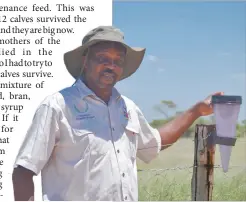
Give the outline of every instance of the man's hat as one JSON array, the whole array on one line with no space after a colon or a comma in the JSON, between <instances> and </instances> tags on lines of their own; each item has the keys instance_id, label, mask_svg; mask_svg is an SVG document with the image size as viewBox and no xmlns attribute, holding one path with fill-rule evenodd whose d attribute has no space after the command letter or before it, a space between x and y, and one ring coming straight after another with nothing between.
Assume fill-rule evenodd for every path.
<instances>
[{"instance_id":1,"label":"man's hat","mask_svg":"<svg viewBox=\"0 0 246 202\"><path fill-rule=\"evenodd\" d=\"M100 26L92 30L84 37L82 41L82 45L75 49L64 54L64 61L67 69L70 74L76 79L81 76L81 74L83 70L82 55L83 57L85 51L87 51L88 47L89 47L99 42L107 41L112 42L118 42L123 45L126 49L127 51L126 53L125 64L123 68L123 73L120 79L121 80L126 78L133 74L139 67L143 59L145 52L145 48L134 48L129 46L124 43L124 35L122 31L112 26Z\"/></svg>"}]
</instances>

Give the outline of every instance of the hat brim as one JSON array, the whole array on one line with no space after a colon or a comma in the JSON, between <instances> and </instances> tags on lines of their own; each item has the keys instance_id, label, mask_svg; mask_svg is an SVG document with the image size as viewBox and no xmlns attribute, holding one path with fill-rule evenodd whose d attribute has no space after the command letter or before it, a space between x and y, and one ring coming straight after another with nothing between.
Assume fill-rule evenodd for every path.
<instances>
[{"instance_id":1,"label":"hat brim","mask_svg":"<svg viewBox=\"0 0 246 202\"><path fill-rule=\"evenodd\" d=\"M75 49L64 54L64 62L67 69L71 76L76 79L81 76L82 73L84 68L83 66L82 59L83 54L87 49L89 47L99 42L104 41L118 42L122 44L127 50L125 62L123 73L120 79L121 80L122 80L132 75L139 67L143 60L145 53L145 48L130 47L124 43L114 40L113 40L94 39L83 45Z\"/></svg>"}]
</instances>

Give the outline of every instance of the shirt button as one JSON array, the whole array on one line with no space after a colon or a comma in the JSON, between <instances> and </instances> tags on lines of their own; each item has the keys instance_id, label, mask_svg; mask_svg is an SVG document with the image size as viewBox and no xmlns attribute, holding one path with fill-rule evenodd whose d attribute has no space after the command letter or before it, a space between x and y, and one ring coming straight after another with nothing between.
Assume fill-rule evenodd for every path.
<instances>
[{"instance_id":1,"label":"shirt button","mask_svg":"<svg viewBox=\"0 0 246 202\"><path fill-rule=\"evenodd\" d=\"M118 148L117 153L120 153L120 150Z\"/></svg>"},{"instance_id":2,"label":"shirt button","mask_svg":"<svg viewBox=\"0 0 246 202\"><path fill-rule=\"evenodd\" d=\"M116 129L112 128L112 132L113 131Z\"/></svg>"},{"instance_id":3,"label":"shirt button","mask_svg":"<svg viewBox=\"0 0 246 202\"><path fill-rule=\"evenodd\" d=\"M125 177L125 173L123 173L122 176Z\"/></svg>"},{"instance_id":4,"label":"shirt button","mask_svg":"<svg viewBox=\"0 0 246 202\"><path fill-rule=\"evenodd\" d=\"M125 200L127 200L127 196L125 196Z\"/></svg>"}]
</instances>

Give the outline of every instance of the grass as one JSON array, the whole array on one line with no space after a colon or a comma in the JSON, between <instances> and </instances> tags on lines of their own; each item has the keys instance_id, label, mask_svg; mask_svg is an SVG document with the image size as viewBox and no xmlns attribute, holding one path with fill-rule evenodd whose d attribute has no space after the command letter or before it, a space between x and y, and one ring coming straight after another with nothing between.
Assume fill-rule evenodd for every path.
<instances>
[{"instance_id":1,"label":"grass","mask_svg":"<svg viewBox=\"0 0 246 202\"><path fill-rule=\"evenodd\" d=\"M138 173L139 183L139 200L142 201L175 201L180 201L191 200L191 181L193 168L188 167L193 165L194 151L194 142L190 139L181 139L175 144L166 150L161 152L158 158L154 160L149 164L145 164L138 160L138 169L146 170ZM230 161L230 170L224 174L222 168L215 168L214 177L213 200L223 200L246 201L246 138L242 138L237 140L236 146L232 150ZM215 162L216 165L221 165L220 158L219 145L216 149ZM149 171L145 169L165 169L161 171Z\"/></svg>"}]
</instances>

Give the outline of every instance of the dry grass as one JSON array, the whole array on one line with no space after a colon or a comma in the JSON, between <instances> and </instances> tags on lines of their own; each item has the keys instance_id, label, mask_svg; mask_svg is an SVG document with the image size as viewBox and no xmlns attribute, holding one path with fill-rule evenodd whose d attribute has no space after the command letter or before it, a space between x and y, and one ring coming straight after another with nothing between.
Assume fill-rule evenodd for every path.
<instances>
[{"instance_id":1,"label":"dry grass","mask_svg":"<svg viewBox=\"0 0 246 202\"><path fill-rule=\"evenodd\" d=\"M180 139L178 142L166 150L161 152L158 158L153 161L149 164L145 164L139 161L138 164L138 169L164 169L162 172L146 171L139 172L139 200L170 200L191 200L191 186L192 168L188 167L193 165L194 151L194 142L190 139ZM215 168L214 183L213 200L246 200L246 138L242 138L237 140L236 146L232 150L230 165L230 170L224 174L221 168ZM221 165L219 147L217 145L215 165ZM177 168L172 170L167 168Z\"/></svg>"}]
</instances>

